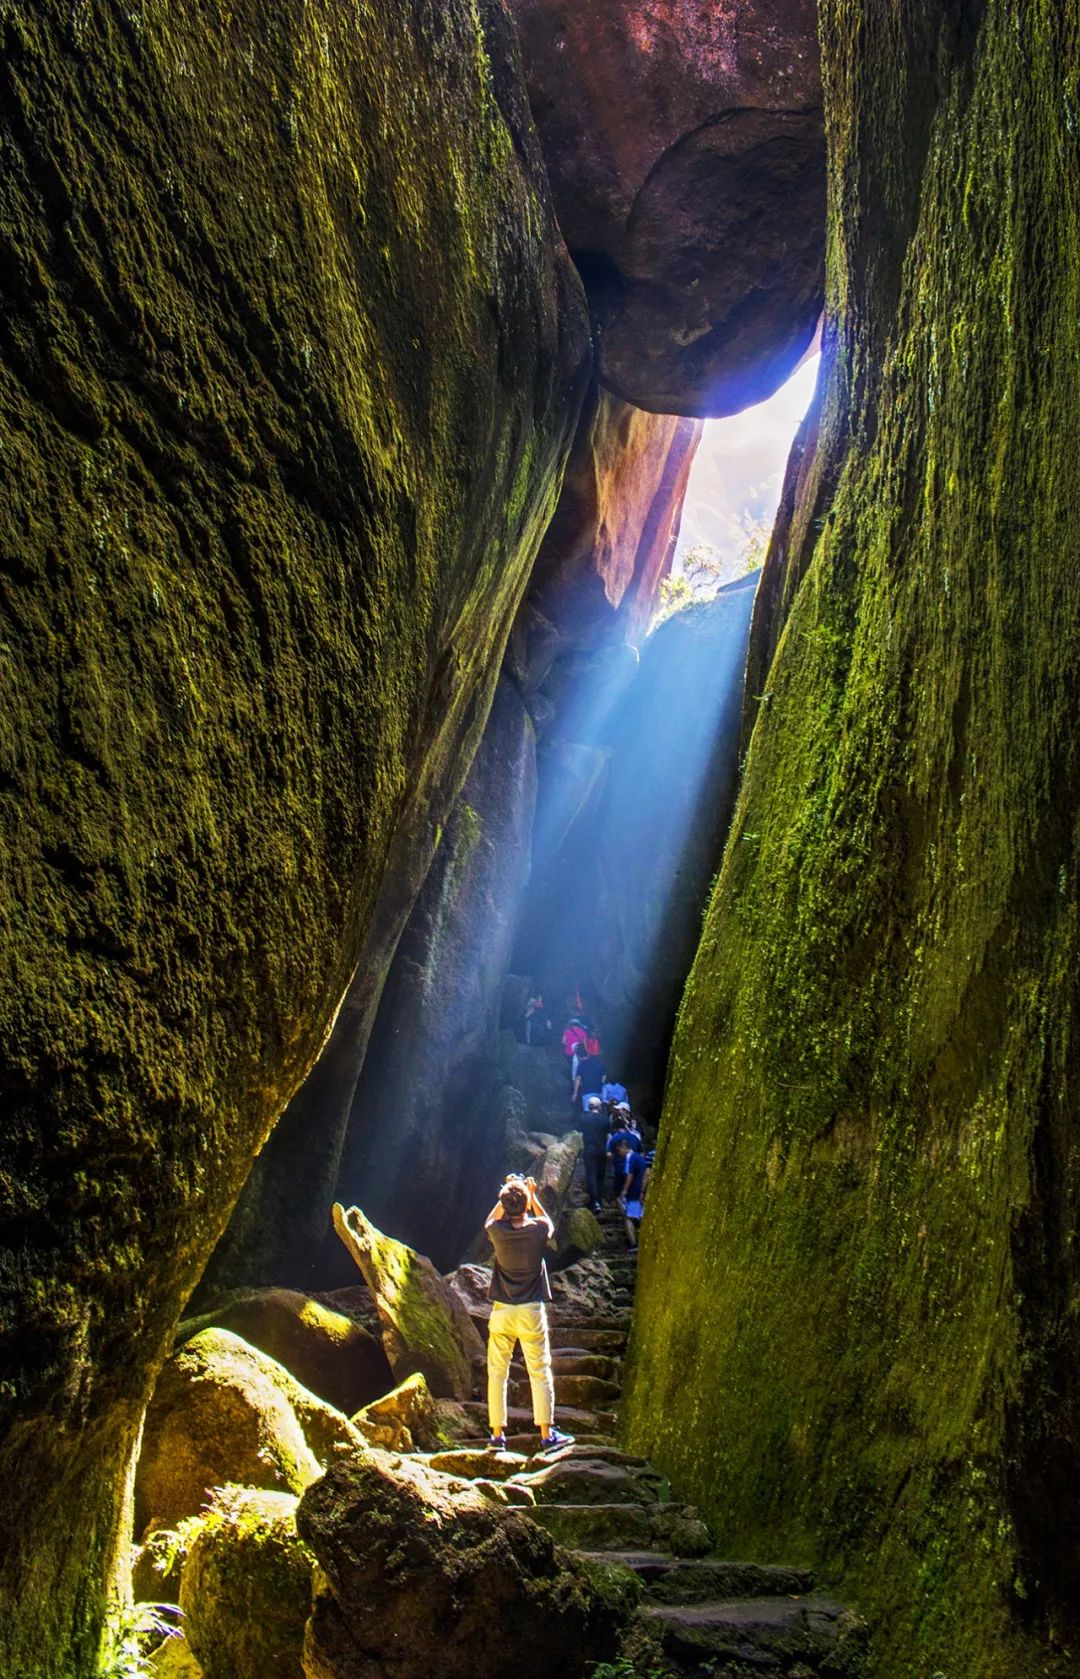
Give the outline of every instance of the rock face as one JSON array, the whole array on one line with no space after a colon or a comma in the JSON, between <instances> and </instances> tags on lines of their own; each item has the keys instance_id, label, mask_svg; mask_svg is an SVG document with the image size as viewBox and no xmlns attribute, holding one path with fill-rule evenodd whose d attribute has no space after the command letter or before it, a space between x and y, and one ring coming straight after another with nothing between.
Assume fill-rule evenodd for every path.
<instances>
[{"instance_id":1,"label":"rock face","mask_svg":"<svg viewBox=\"0 0 1080 1679\"><path fill-rule=\"evenodd\" d=\"M810 342L823 299L825 174L815 0L741 0L738 5L701 6L694 0L662 0L644 9L637 0L582 6L579 0L511 0L522 41L530 97L552 179L560 224L587 284L597 336L599 374L606 388L640 407L664 414L727 414L765 398L784 381Z\"/></svg>"},{"instance_id":2,"label":"rock face","mask_svg":"<svg viewBox=\"0 0 1080 1679\"><path fill-rule=\"evenodd\" d=\"M210 29L197 11L122 11L92 0L77 8L6 9L0 19L3 477L0 581L5 703L0 729L0 844L7 966L0 1008L5 1119L0 1178L13 1237L2 1266L6 1343L0 1453L12 1538L0 1566L0 1669L36 1677L92 1666L130 1456L150 1383L257 1149L314 1059L356 965L376 988L483 724L506 636L555 495L580 396L587 344L581 294L558 237L503 11L488 0L421 0L409 10L238 3Z\"/></svg>"},{"instance_id":3,"label":"rock face","mask_svg":"<svg viewBox=\"0 0 1080 1679\"><path fill-rule=\"evenodd\" d=\"M701 434L701 423L665 414L649 414L595 387L585 404L557 508L544 539L530 583L529 602L516 623L511 647L518 660L515 673L528 693L562 650L552 630L571 642L593 637L617 613L621 637L637 642L655 611L660 582L670 570L688 476Z\"/></svg>"},{"instance_id":4,"label":"rock face","mask_svg":"<svg viewBox=\"0 0 1080 1679\"><path fill-rule=\"evenodd\" d=\"M384 1348L397 1381L417 1373L423 1374L435 1397L461 1400L470 1397L474 1370L484 1363L484 1349L467 1309L425 1256L381 1233L356 1206L346 1210L336 1203L333 1210L335 1230L360 1268L372 1292L382 1327Z\"/></svg>"},{"instance_id":5,"label":"rock face","mask_svg":"<svg viewBox=\"0 0 1080 1679\"><path fill-rule=\"evenodd\" d=\"M476 759L397 951L355 1097L341 1175L342 1194L360 1201L372 1217L443 1265L452 1264L488 1210L504 1166L504 1134L496 1112L500 1075L497 1038L500 993L514 931L517 906L529 871L536 774L534 725L518 693L504 674Z\"/></svg>"},{"instance_id":6,"label":"rock face","mask_svg":"<svg viewBox=\"0 0 1080 1679\"><path fill-rule=\"evenodd\" d=\"M719 863L735 797L746 654L757 572L723 589L714 601L685 609L664 622L645 642L638 668L607 723L609 748L597 782L543 870L538 869L526 898L515 959L537 973L562 976L563 988L576 976L595 1000L608 1067L633 1088L637 1102L651 1114L658 1111L672 1026L700 932L701 911Z\"/></svg>"},{"instance_id":7,"label":"rock face","mask_svg":"<svg viewBox=\"0 0 1080 1679\"><path fill-rule=\"evenodd\" d=\"M313 1558L297 1536L295 1518L297 1499L287 1494L231 1487L218 1493L191 1543L185 1565L181 1593L185 1638L207 1679L305 1679L302 1661L304 1633L312 1602Z\"/></svg>"},{"instance_id":8,"label":"rock face","mask_svg":"<svg viewBox=\"0 0 1080 1679\"><path fill-rule=\"evenodd\" d=\"M210 1284L229 1287L267 1277L309 1288L336 1278L340 1255L332 1236L324 1235L329 1197L322 1168L323 1157L337 1161L336 1197L361 1203L376 1221L447 1268L458 1261L488 1208L509 1158L501 1092L505 1079L496 1041L502 985L535 849L544 860L605 762L594 744L574 739L592 729L599 688L618 694L636 664L625 643L642 632L655 608L660 583L670 567L687 478L701 430L698 422L646 414L593 389L579 426L555 518L546 535L521 609L481 745L394 957L372 1030L369 1013L348 1000L327 1051L282 1123L281 1137L271 1141L231 1229L208 1270ZM548 815L534 828L538 733L569 739L547 743L541 763ZM297 1159L300 1142L317 1163L313 1171ZM277 1219L263 1217L266 1206L281 1208Z\"/></svg>"},{"instance_id":9,"label":"rock face","mask_svg":"<svg viewBox=\"0 0 1080 1679\"><path fill-rule=\"evenodd\" d=\"M720 1544L827 1560L877 1630L872 1671L889 1677L943 1669L954 1679L1069 1672L1075 1667L1080 1495L1080 1319L1068 1305L1080 1287L1077 1011L1080 767L1073 713L1080 680L1080 606L1071 536L1080 502L1080 455L1060 442L1077 434L1080 282L1074 122L1060 91L1080 76L1078 20L1064 8L1024 9L916 3L900 11L822 0L835 223L830 240L831 364L810 494L824 493L822 521L775 555L795 580L755 725L737 817L682 1010L644 1246L627 1413L632 1445L649 1451L713 1517Z\"/></svg>"},{"instance_id":10,"label":"rock face","mask_svg":"<svg viewBox=\"0 0 1080 1679\"><path fill-rule=\"evenodd\" d=\"M316 1557L322 1574L303 1654L307 1679L421 1679L436 1672L440 1679L558 1679L583 1670L609 1620L583 1574L539 1527L511 1510L494 1510L481 1489L404 1462L394 1470L375 1452L367 1463L336 1467L303 1499L297 1516L299 1532Z\"/></svg>"}]
</instances>

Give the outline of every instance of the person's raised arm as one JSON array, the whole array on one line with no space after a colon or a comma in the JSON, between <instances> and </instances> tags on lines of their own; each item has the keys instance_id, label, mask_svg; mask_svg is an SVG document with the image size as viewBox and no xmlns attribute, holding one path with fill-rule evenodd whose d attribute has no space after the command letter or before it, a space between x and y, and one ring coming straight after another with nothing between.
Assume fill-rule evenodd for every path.
<instances>
[{"instance_id":1,"label":"person's raised arm","mask_svg":"<svg viewBox=\"0 0 1080 1679\"><path fill-rule=\"evenodd\" d=\"M497 1200L494 1206L485 1221L485 1230L490 1228L491 1226L505 1217L505 1210L502 1204L501 1200Z\"/></svg>"},{"instance_id":2,"label":"person's raised arm","mask_svg":"<svg viewBox=\"0 0 1080 1679\"><path fill-rule=\"evenodd\" d=\"M548 1240L554 1236L554 1223L538 1197L534 1180L530 1178L526 1185L529 1196L528 1211L540 1222L547 1226Z\"/></svg>"}]
</instances>

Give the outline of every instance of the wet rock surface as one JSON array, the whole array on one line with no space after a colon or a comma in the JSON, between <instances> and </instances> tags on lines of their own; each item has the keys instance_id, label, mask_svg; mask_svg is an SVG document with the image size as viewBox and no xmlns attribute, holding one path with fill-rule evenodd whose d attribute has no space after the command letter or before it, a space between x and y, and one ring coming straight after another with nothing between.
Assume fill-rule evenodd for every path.
<instances>
[{"instance_id":1,"label":"wet rock surface","mask_svg":"<svg viewBox=\"0 0 1080 1679\"><path fill-rule=\"evenodd\" d=\"M665 414L731 413L768 395L781 384L808 345L823 302L825 174L816 6L809 0L755 0L735 6L704 7L685 0L667 0L644 9L632 0L587 7L570 0L512 0L523 46L530 97L551 176L561 226L586 281L597 336L600 377L609 389L641 407Z\"/></svg>"}]
</instances>

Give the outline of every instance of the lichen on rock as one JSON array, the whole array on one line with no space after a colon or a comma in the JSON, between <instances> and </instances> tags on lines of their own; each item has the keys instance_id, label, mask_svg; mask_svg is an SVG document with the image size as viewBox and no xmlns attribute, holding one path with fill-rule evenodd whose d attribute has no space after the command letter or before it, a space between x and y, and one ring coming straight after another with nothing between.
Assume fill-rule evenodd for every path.
<instances>
[{"instance_id":1,"label":"lichen on rock","mask_svg":"<svg viewBox=\"0 0 1080 1679\"><path fill-rule=\"evenodd\" d=\"M625 1413L628 1436L703 1506L724 1548L828 1566L871 1623L872 1672L889 1677L942 1670L953 1679L1067 1674L1075 1668L1080 1491L1076 1226L1080 1202L1076 1147L1080 770L1073 713L1080 676L1080 606L1071 538L1080 507L1080 454L1061 443L1078 432L1080 176L1075 168L1080 19L1072 7L914 3L899 9L823 0L821 11L832 200L826 378L813 469L801 474L808 509L772 557L783 621L754 625L775 649L760 696L738 810L680 1016L643 1246Z\"/></svg>"},{"instance_id":2,"label":"lichen on rock","mask_svg":"<svg viewBox=\"0 0 1080 1679\"><path fill-rule=\"evenodd\" d=\"M396 1378L401 1381L417 1372L423 1374L436 1397L461 1400L470 1397L474 1371L484 1363L483 1347L469 1313L425 1256L381 1233L356 1206L346 1210L336 1203L333 1210L334 1228L360 1268L373 1294L382 1327L384 1348Z\"/></svg>"},{"instance_id":3,"label":"lichen on rock","mask_svg":"<svg viewBox=\"0 0 1080 1679\"><path fill-rule=\"evenodd\" d=\"M4 246L0 480L0 887L6 967L0 1003L3 1213L14 1234L0 1267L6 1342L0 1409L0 1464L16 1538L0 1562L0 1668L37 1679L88 1669L96 1656L109 1572L121 1551L125 1478L154 1373L258 1150L317 1055L357 965L377 985L483 726L507 635L556 492L587 370L582 295L559 238L504 16L490 0L421 0L410 8L240 1L225 8L0 5L0 242ZM309 1244L310 1231L276 1205L261 1208L262 1230ZM299 1158L314 1171L327 1164L304 1140Z\"/></svg>"},{"instance_id":4,"label":"lichen on rock","mask_svg":"<svg viewBox=\"0 0 1080 1679\"><path fill-rule=\"evenodd\" d=\"M227 1486L218 1491L208 1511L201 1518L189 1546L184 1571L180 1605L184 1615L184 1636L207 1679L305 1679L302 1660L305 1629L312 1603L314 1559L297 1534L295 1516L298 1499L286 1493Z\"/></svg>"}]
</instances>

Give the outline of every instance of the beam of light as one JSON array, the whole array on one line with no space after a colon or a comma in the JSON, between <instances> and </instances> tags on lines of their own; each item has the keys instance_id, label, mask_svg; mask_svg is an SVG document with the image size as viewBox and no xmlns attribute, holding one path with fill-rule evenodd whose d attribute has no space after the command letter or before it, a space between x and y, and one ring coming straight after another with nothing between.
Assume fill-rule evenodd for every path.
<instances>
[{"instance_id":1,"label":"beam of light","mask_svg":"<svg viewBox=\"0 0 1080 1679\"><path fill-rule=\"evenodd\" d=\"M716 551L720 581L730 581L743 573L748 548L760 549L772 527L780 497L785 467L793 438L812 398L821 354L815 349L771 399L726 419L707 419L688 482L672 575L680 575L688 552L703 547Z\"/></svg>"}]
</instances>

